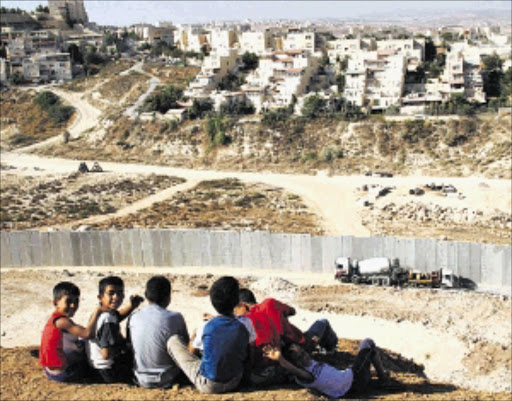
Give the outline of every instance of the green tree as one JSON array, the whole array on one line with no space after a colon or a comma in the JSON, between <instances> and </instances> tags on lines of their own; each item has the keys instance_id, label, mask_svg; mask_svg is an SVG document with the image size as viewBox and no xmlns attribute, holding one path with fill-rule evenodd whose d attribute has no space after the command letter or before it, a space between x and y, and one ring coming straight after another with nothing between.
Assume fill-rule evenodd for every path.
<instances>
[{"instance_id":1,"label":"green tree","mask_svg":"<svg viewBox=\"0 0 512 401\"><path fill-rule=\"evenodd\" d=\"M325 112L325 101L316 95L308 96L304 101L304 105L303 106L302 113L305 118L312 119L318 118L322 114Z\"/></svg>"},{"instance_id":2,"label":"green tree","mask_svg":"<svg viewBox=\"0 0 512 401\"><path fill-rule=\"evenodd\" d=\"M38 5L35 10L37 12L45 13L49 13L49 8L47 6L39 5Z\"/></svg>"},{"instance_id":3,"label":"green tree","mask_svg":"<svg viewBox=\"0 0 512 401\"><path fill-rule=\"evenodd\" d=\"M209 99L194 99L192 105L187 112L188 118L191 119L203 118L205 115L213 110L213 102Z\"/></svg>"},{"instance_id":4,"label":"green tree","mask_svg":"<svg viewBox=\"0 0 512 401\"><path fill-rule=\"evenodd\" d=\"M259 64L259 58L255 53L249 52L245 52L242 57L242 61L244 65L246 70L253 70L257 68Z\"/></svg>"},{"instance_id":5,"label":"green tree","mask_svg":"<svg viewBox=\"0 0 512 401\"><path fill-rule=\"evenodd\" d=\"M177 108L177 101L181 99L183 95L183 90L179 88L172 85L167 85L156 93L147 98L143 106L142 105L142 110L147 112L156 111L162 113L166 113L170 109Z\"/></svg>"},{"instance_id":6,"label":"green tree","mask_svg":"<svg viewBox=\"0 0 512 401\"><path fill-rule=\"evenodd\" d=\"M75 44L73 43L68 46L68 50L67 50L70 55L70 56L72 63L80 64L84 64L84 59L79 47Z\"/></svg>"},{"instance_id":7,"label":"green tree","mask_svg":"<svg viewBox=\"0 0 512 401\"><path fill-rule=\"evenodd\" d=\"M335 80L336 78L336 84L338 87L338 92L341 93L344 91L345 83L345 75L343 74L337 74Z\"/></svg>"},{"instance_id":8,"label":"green tree","mask_svg":"<svg viewBox=\"0 0 512 401\"><path fill-rule=\"evenodd\" d=\"M425 42L425 60L426 62L430 62L434 60L436 55L436 48L431 38L429 37L428 37Z\"/></svg>"},{"instance_id":9,"label":"green tree","mask_svg":"<svg viewBox=\"0 0 512 401\"><path fill-rule=\"evenodd\" d=\"M19 72L16 72L10 76L9 80L11 84L16 85L21 85L27 82L24 77L24 75Z\"/></svg>"},{"instance_id":10,"label":"green tree","mask_svg":"<svg viewBox=\"0 0 512 401\"><path fill-rule=\"evenodd\" d=\"M495 52L494 54L486 56L482 58L483 66L482 72L484 84L484 91L488 97L500 97L501 81L503 76L502 65L503 67L503 62L499 56Z\"/></svg>"}]
</instances>

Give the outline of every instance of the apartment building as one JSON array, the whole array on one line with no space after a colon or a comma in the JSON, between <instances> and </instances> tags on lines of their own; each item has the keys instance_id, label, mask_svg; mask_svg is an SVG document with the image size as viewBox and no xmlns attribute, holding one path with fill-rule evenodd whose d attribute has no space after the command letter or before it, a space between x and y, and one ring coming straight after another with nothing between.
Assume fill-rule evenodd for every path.
<instances>
[{"instance_id":1,"label":"apartment building","mask_svg":"<svg viewBox=\"0 0 512 401\"><path fill-rule=\"evenodd\" d=\"M404 54L399 54L395 51L387 50L383 51L362 52L356 57L349 59L344 92L344 97L353 104L359 106L371 106L372 110L384 110L393 105L399 104L403 93L406 69L406 60Z\"/></svg>"},{"instance_id":2,"label":"apartment building","mask_svg":"<svg viewBox=\"0 0 512 401\"><path fill-rule=\"evenodd\" d=\"M337 59L342 60L346 57L351 58L357 56L360 52L369 51L373 51L377 49L376 40L372 38L365 39L357 38L355 39L340 39L329 41L327 43L327 52L330 62L334 63Z\"/></svg>"},{"instance_id":3,"label":"apartment building","mask_svg":"<svg viewBox=\"0 0 512 401\"><path fill-rule=\"evenodd\" d=\"M253 32L250 31L241 33L239 42L240 46L240 52L243 53L247 52L254 53L260 56L268 53L272 51L272 36L269 30L266 29L261 31Z\"/></svg>"},{"instance_id":4,"label":"apartment building","mask_svg":"<svg viewBox=\"0 0 512 401\"><path fill-rule=\"evenodd\" d=\"M221 51L217 50L212 51L209 56L205 57L200 73L190 83L185 93L186 96L195 97L203 97L209 94L215 89L222 78L230 72L234 72L238 67L239 61L239 57L237 49L229 49Z\"/></svg>"},{"instance_id":5,"label":"apartment building","mask_svg":"<svg viewBox=\"0 0 512 401\"><path fill-rule=\"evenodd\" d=\"M289 30L286 36L282 41L283 51L292 50L307 50L312 54L315 50L315 32L310 31L306 32L301 32L297 30Z\"/></svg>"},{"instance_id":6,"label":"apartment building","mask_svg":"<svg viewBox=\"0 0 512 401\"><path fill-rule=\"evenodd\" d=\"M225 30L216 28L211 30L209 36L209 42L212 49L221 50L219 51L230 49L234 47L237 42L237 33L233 30Z\"/></svg>"},{"instance_id":7,"label":"apartment building","mask_svg":"<svg viewBox=\"0 0 512 401\"><path fill-rule=\"evenodd\" d=\"M243 90L247 97L253 104L258 112L264 105L269 108L282 107L287 106L292 100L293 96L298 97L309 91L309 86L312 78L316 73L318 69L318 59L310 56L308 50L291 50L287 51L275 52L273 54L261 58L258 68L246 77L247 85L243 85Z\"/></svg>"},{"instance_id":8,"label":"apartment building","mask_svg":"<svg viewBox=\"0 0 512 401\"><path fill-rule=\"evenodd\" d=\"M0 58L0 83L6 83L9 77L9 72L10 68L9 67L9 62L6 60L8 59Z\"/></svg>"},{"instance_id":9,"label":"apartment building","mask_svg":"<svg viewBox=\"0 0 512 401\"><path fill-rule=\"evenodd\" d=\"M64 81L71 80L72 78L71 62L69 53L57 53L53 54L36 55L22 60L24 78L35 83L43 81L48 82L53 80L58 81Z\"/></svg>"},{"instance_id":10,"label":"apartment building","mask_svg":"<svg viewBox=\"0 0 512 401\"><path fill-rule=\"evenodd\" d=\"M418 65L424 61L425 57L425 38L419 38L417 39L392 39L376 41L377 50L388 51L394 51L405 56L407 63L407 69L410 71L415 71Z\"/></svg>"},{"instance_id":11,"label":"apartment building","mask_svg":"<svg viewBox=\"0 0 512 401\"><path fill-rule=\"evenodd\" d=\"M442 81L449 84L450 93L464 93L464 60L462 52L455 51L457 52L449 52L446 57L445 66L442 77Z\"/></svg>"},{"instance_id":12,"label":"apartment building","mask_svg":"<svg viewBox=\"0 0 512 401\"><path fill-rule=\"evenodd\" d=\"M175 36L176 45L183 51L200 52L204 45L209 45L209 34L200 26L189 25L185 26L178 26L177 30L177 34Z\"/></svg>"}]
</instances>

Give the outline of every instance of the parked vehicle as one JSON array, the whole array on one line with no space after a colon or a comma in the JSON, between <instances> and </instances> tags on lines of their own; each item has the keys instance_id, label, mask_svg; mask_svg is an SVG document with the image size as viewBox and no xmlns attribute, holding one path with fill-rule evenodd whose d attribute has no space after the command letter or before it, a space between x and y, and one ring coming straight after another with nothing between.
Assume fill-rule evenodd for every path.
<instances>
[{"instance_id":1,"label":"parked vehicle","mask_svg":"<svg viewBox=\"0 0 512 401\"><path fill-rule=\"evenodd\" d=\"M400 267L398 259L391 259L384 257L380 257L365 259L361 261L347 257L340 257L335 260L335 279L345 283L364 284L368 284L384 286L406 286L419 287L442 288L459 288L459 278L449 269L441 269L428 272L422 272L415 270L410 270Z\"/></svg>"},{"instance_id":2,"label":"parked vehicle","mask_svg":"<svg viewBox=\"0 0 512 401\"><path fill-rule=\"evenodd\" d=\"M335 278L343 282L351 282L356 284L363 283L382 285L402 285L407 282L408 274L407 270L400 267L398 259L391 260L387 258L383 257L372 258L359 261L356 259L352 260L346 257L341 257L336 259L336 271Z\"/></svg>"}]
</instances>

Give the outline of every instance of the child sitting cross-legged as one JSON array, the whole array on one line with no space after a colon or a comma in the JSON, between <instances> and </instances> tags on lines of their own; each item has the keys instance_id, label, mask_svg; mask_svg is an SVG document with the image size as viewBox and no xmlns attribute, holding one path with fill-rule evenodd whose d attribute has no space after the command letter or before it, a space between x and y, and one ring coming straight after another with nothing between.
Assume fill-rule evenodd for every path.
<instances>
[{"instance_id":1,"label":"child sitting cross-legged","mask_svg":"<svg viewBox=\"0 0 512 401\"><path fill-rule=\"evenodd\" d=\"M238 281L232 277L221 277L210 287L210 298L213 306L219 315L209 320L202 330L201 339L203 350L201 358L189 351L186 341L178 335L171 336L168 342L168 346L173 358L189 379L201 393L222 393L231 391L238 387L244 375L248 371L249 363L248 353L250 334L246 326L234 316L234 308L238 304L239 286Z\"/></svg>"},{"instance_id":2,"label":"child sitting cross-legged","mask_svg":"<svg viewBox=\"0 0 512 401\"><path fill-rule=\"evenodd\" d=\"M108 276L99 281L99 293L98 298L102 307L107 310L99 316L94 335L87 343L86 349L90 365L94 368L100 381L107 383L123 382L130 383L133 381L132 371L133 361L133 356L128 347L125 340L120 331L120 322L127 317L136 309L144 299L136 294L130 297L130 305L118 311L124 299L124 283L122 279L116 276Z\"/></svg>"},{"instance_id":3,"label":"child sitting cross-legged","mask_svg":"<svg viewBox=\"0 0 512 401\"><path fill-rule=\"evenodd\" d=\"M348 393L353 394L361 394L368 386L371 379L370 366L373 365L381 382L386 382L389 378L388 373L384 370L380 357L380 351L376 346L372 339L365 339L360 344L358 354L351 368L343 370L339 370L328 364L313 360L303 348L296 344L292 344L282 352L277 347L267 346L264 350L265 355L269 358L278 361L280 365L296 377L296 382L304 387L315 390L328 396L335 398L342 397Z\"/></svg>"},{"instance_id":4,"label":"child sitting cross-legged","mask_svg":"<svg viewBox=\"0 0 512 401\"><path fill-rule=\"evenodd\" d=\"M53 302L55 309L45 326L42 335L39 357L47 377L54 381L61 382L81 382L87 375L87 362L85 358L83 342L79 337L87 339L92 336L99 316L107 308L97 307L86 327L75 324L72 319L79 307L80 290L74 283L64 281L57 284L53 289Z\"/></svg>"}]
</instances>

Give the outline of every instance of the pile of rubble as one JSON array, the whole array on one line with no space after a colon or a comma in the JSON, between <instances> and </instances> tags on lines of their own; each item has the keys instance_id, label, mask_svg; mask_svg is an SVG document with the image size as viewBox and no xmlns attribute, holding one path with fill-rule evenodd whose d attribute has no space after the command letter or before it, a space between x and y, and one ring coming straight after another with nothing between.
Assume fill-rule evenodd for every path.
<instances>
[{"instance_id":1,"label":"pile of rubble","mask_svg":"<svg viewBox=\"0 0 512 401\"><path fill-rule=\"evenodd\" d=\"M451 223L484 225L490 227L504 229L512 229L512 220L511 215L503 212L493 213L485 213L480 210L476 210L469 208L461 208L445 207L438 205L431 205L415 202L409 202L405 204L398 206L394 203L388 203L382 206L377 206L380 212L377 218L383 220L406 220L424 222L435 222L441 224Z\"/></svg>"}]
</instances>

